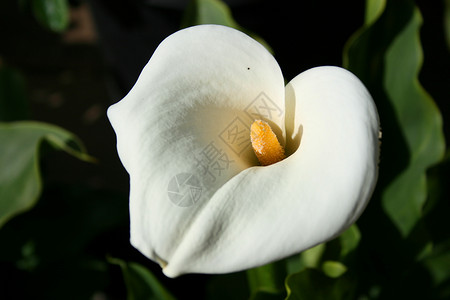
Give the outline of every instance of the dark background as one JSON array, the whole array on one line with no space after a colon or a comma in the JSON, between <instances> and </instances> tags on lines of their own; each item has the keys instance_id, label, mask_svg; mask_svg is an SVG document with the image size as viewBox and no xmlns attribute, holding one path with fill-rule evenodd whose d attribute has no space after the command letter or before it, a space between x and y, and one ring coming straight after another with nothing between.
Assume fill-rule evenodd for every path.
<instances>
[{"instance_id":1,"label":"dark background","mask_svg":"<svg viewBox=\"0 0 450 300\"><path fill-rule=\"evenodd\" d=\"M106 110L108 106L118 101L129 91L156 47L166 36L180 29L185 1L111 1L105 0L71 1L73 16L68 32L58 34L48 31L38 24L28 10L19 9L16 1L0 0L0 63L19 70L25 79L30 108L30 119L56 124L76 134L85 144L90 154L98 159L98 163L93 164L81 162L63 153L56 152L43 161L44 193L49 199L48 206L65 195L58 187L67 187L80 197L86 194L79 190L107 191L123 200L124 222L88 246L93 255L104 255L103 250L116 257L131 257L152 269L155 274L160 274L159 267L144 258L128 244L127 212L128 176L122 167L116 153L114 133L106 117ZM308 68L323 65L342 65L342 50L349 37L363 24L364 12L364 0L341 1L299 1L297 5L292 1L249 0L245 1L228 1L234 17L239 24L262 37L270 45L287 81ZM447 121L449 113L448 87L450 82L450 58L443 31L443 1L423 1L417 1L423 15L424 23L421 36L425 58L420 80L440 108L444 119L446 138L450 139ZM187 299L191 295L198 295L198 289L180 289L181 286L197 286L205 280L203 276L189 275L175 280L163 279L165 284L181 299ZM125 292L118 268L108 288L117 299L124 298Z\"/></svg>"}]
</instances>

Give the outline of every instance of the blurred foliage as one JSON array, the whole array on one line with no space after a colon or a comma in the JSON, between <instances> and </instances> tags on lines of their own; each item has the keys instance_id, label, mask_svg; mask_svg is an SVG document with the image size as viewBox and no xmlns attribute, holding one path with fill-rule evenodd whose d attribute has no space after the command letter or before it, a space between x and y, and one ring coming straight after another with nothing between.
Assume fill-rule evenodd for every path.
<instances>
[{"instance_id":1,"label":"blurred foliage","mask_svg":"<svg viewBox=\"0 0 450 300\"><path fill-rule=\"evenodd\" d=\"M69 23L69 7L68 0L28 0L30 3L32 11L36 19L45 27L50 30L57 32L62 32L68 27Z\"/></svg>"},{"instance_id":2,"label":"blurred foliage","mask_svg":"<svg viewBox=\"0 0 450 300\"><path fill-rule=\"evenodd\" d=\"M256 34L242 27L235 21L229 8L225 3L219 0L191 0L188 5L185 11L181 26L182 28L186 28L186 27L204 24L212 24L221 25L233 28L243 32L247 34L260 43L270 52L273 53L273 51L269 44L262 38Z\"/></svg>"},{"instance_id":3,"label":"blurred foliage","mask_svg":"<svg viewBox=\"0 0 450 300\"><path fill-rule=\"evenodd\" d=\"M364 25L367 27L373 24L380 16L384 11L386 6L386 0L366 0L365 19ZM364 29L363 27L362 30Z\"/></svg>"},{"instance_id":4,"label":"blurred foliage","mask_svg":"<svg viewBox=\"0 0 450 300\"><path fill-rule=\"evenodd\" d=\"M122 270L125 283L126 283L128 291L127 299L130 300L148 299L167 300L173 300L175 299L165 287L161 285L157 278L146 268L136 263L130 262L128 263L119 259L114 258L110 258L109 261L114 264L119 265Z\"/></svg>"},{"instance_id":5,"label":"blurred foliage","mask_svg":"<svg viewBox=\"0 0 450 300\"><path fill-rule=\"evenodd\" d=\"M384 13L368 27L355 35L347 48L346 66L362 80L371 91L379 109L383 136L379 189L383 189L382 201L384 209L404 237L408 236L422 216L422 209L427 196L425 171L442 158L444 151L444 143L441 114L431 98L423 89L418 81L418 73L423 60L419 37L419 31L422 21L419 10L414 7L411 1L388 2ZM390 168L382 168L384 164Z\"/></svg>"},{"instance_id":6,"label":"blurred foliage","mask_svg":"<svg viewBox=\"0 0 450 300\"><path fill-rule=\"evenodd\" d=\"M39 165L42 142L46 142L56 149L63 150L82 160L94 160L88 156L81 142L72 134L61 128L51 125L43 123L27 121L22 122L0 123L0 165L2 166L0 170L0 228L9 219L15 215L33 207L40 195L42 188Z\"/></svg>"},{"instance_id":7,"label":"blurred foliage","mask_svg":"<svg viewBox=\"0 0 450 300\"><path fill-rule=\"evenodd\" d=\"M242 272L198 278L184 288L193 290L198 298L216 299L450 299L450 237L448 215L450 211L448 180L450 173L450 151L444 156L445 149L440 112L430 96L419 83L418 77L423 58L419 32L423 21L419 10L411 0L367 0L363 27L350 38L344 50L344 66L358 76L369 89L378 107L383 131L379 181L372 200L360 220L337 238L282 261ZM188 290L176 291L171 289L172 281L151 272L152 264L133 253L128 241L128 216L127 197L118 193L76 184L70 185L47 184L43 175L47 163L51 162L54 149L64 151L81 160L92 161L81 141L68 131L53 125L30 121L25 80L18 71L0 62L0 299L53 299L175 299L175 295L184 295ZM185 12L182 27L211 23L229 26L248 33L269 48L263 40L244 29L234 20L230 9L220 0L192 0ZM29 9L40 24L51 31L62 32L69 24L68 0L20 0L21 9ZM446 9L442 17L449 42L450 1L445 0Z\"/></svg>"},{"instance_id":8,"label":"blurred foliage","mask_svg":"<svg viewBox=\"0 0 450 300\"><path fill-rule=\"evenodd\" d=\"M428 267L425 261L434 256L437 249L448 248L449 234L442 241L433 239L432 230L428 223L433 210L429 201L436 185L445 184L446 175L439 178L427 176L428 170L442 160L445 146L442 128L442 118L438 109L432 99L424 90L418 80L418 75L423 59L419 33L422 22L421 14L412 1L386 1L378 1L380 6L372 5L376 9L382 8L384 12L368 12L367 16L372 19L350 39L345 52L345 66L357 75L365 84L371 92L378 106L383 133L379 179L376 192L366 212L358 223L363 237L371 237L370 241L364 240L359 250L361 264L357 269L359 273L366 272L372 275L360 279L358 284L369 299L402 298L444 299L450 295L448 289L442 282L449 283L448 271L439 285L432 281L436 271ZM447 198L441 198L435 202L440 202L448 210ZM444 218L433 221L448 225ZM371 291L376 291L376 296L371 295ZM430 180L435 181L433 186Z\"/></svg>"},{"instance_id":9,"label":"blurred foliage","mask_svg":"<svg viewBox=\"0 0 450 300\"><path fill-rule=\"evenodd\" d=\"M91 299L95 293L106 289L111 280L111 267L105 259L105 253L124 247L120 244L127 244L127 234L122 232L121 226L128 221L126 197L105 190L94 190L78 186L54 186L47 186L37 205L33 209L10 220L0 231L0 271L0 299ZM125 236L120 239L116 236Z\"/></svg>"},{"instance_id":10,"label":"blurred foliage","mask_svg":"<svg viewBox=\"0 0 450 300\"><path fill-rule=\"evenodd\" d=\"M16 215L32 208L38 200L42 189L42 185L39 164L44 142L58 150L62 150L81 160L94 161L87 153L81 141L71 133L63 129L53 125L40 122L22 121L30 117L25 89L25 82L19 72L9 67L0 64L0 188L0 228L11 218Z\"/></svg>"},{"instance_id":11,"label":"blurred foliage","mask_svg":"<svg viewBox=\"0 0 450 300\"><path fill-rule=\"evenodd\" d=\"M285 294L284 283L284 279L286 275L286 268L284 262L280 262L271 264L248 270L247 273L248 282L251 296L250 299L254 300L273 299L278 299L282 298Z\"/></svg>"}]
</instances>

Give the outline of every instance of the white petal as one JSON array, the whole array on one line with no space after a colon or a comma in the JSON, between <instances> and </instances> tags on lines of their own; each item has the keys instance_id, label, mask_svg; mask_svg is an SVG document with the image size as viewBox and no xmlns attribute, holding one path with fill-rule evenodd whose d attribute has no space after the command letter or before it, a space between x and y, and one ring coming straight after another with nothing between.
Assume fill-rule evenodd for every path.
<instances>
[{"instance_id":1,"label":"white petal","mask_svg":"<svg viewBox=\"0 0 450 300\"><path fill-rule=\"evenodd\" d=\"M284 135L284 81L278 65L272 56L258 43L241 32L222 26L207 25L193 27L177 32L162 42L142 72L136 84L127 96L108 110L108 116L117 134L119 157L130 175L130 197L131 243L149 258L167 266L169 276L176 276L184 272L195 270L183 268L184 262L179 262L172 267L172 259L189 250L190 241L185 239L196 232L209 241L199 246L199 252L186 253L194 266L204 259L203 252L210 252L210 248L216 248L212 223L198 229L197 218L211 210L222 210L224 207L211 207L211 198L228 180L257 162L250 146L250 125L254 118L264 119L272 125L280 137ZM209 265L208 269L194 271L214 272L214 265ZM224 223L220 219L217 225Z\"/></svg>"},{"instance_id":2,"label":"white petal","mask_svg":"<svg viewBox=\"0 0 450 300\"><path fill-rule=\"evenodd\" d=\"M253 167L255 159L249 146L249 127L254 117L268 120L280 137L284 135L284 87L280 70L273 58L262 46L240 32L222 26L198 26L181 31L167 38L156 51L129 95L109 110L108 115L118 136L118 151L124 165L130 174L131 243L145 255L163 265L165 274L172 277L191 272L212 273L232 272L267 263L298 252L334 237L356 220L366 205L376 181L378 149L378 120L375 106L368 92L357 78L343 69L332 67L315 68L298 76L286 87L286 152L292 155L283 161L268 167ZM248 137L241 140L240 132ZM187 189L176 192L181 187Z\"/></svg>"},{"instance_id":3,"label":"white petal","mask_svg":"<svg viewBox=\"0 0 450 300\"><path fill-rule=\"evenodd\" d=\"M193 224L164 271L166 275L173 276L187 272L219 273L236 271L260 265L292 255L336 236L348 227L359 217L369 200L377 179L378 141L379 122L376 108L369 94L361 82L348 71L335 67L318 67L302 73L287 86L287 107L294 110L288 115L294 119L287 122L288 146L291 151L300 140L300 146L289 158L268 167L254 167L243 171L229 181L214 195Z\"/></svg>"}]
</instances>

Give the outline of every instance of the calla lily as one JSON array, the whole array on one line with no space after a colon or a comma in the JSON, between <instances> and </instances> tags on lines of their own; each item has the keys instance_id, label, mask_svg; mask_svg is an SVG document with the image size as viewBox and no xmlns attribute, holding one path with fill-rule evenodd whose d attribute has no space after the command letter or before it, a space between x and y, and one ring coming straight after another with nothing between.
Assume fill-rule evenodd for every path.
<instances>
[{"instance_id":1,"label":"calla lily","mask_svg":"<svg viewBox=\"0 0 450 300\"><path fill-rule=\"evenodd\" d=\"M167 276L174 277L187 273L227 273L255 267L290 256L335 237L355 222L366 206L376 183L379 146L379 122L376 108L370 95L362 83L350 72L338 67L317 67L301 73L286 86L279 66L271 54L252 38L234 29L215 25L200 25L179 31L165 39L156 50L129 94L108 109L108 116L116 133L119 157L130 176L130 235L132 245L150 259L159 263ZM256 119L268 123L285 149L286 158L268 166L260 166L250 143L250 126Z\"/></svg>"}]
</instances>

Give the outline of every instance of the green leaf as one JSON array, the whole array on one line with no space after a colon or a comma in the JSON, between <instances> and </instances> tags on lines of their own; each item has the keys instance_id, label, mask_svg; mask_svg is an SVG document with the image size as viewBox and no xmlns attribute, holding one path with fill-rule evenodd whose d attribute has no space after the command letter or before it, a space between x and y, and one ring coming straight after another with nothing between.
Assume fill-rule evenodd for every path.
<instances>
[{"instance_id":1,"label":"green leaf","mask_svg":"<svg viewBox=\"0 0 450 300\"><path fill-rule=\"evenodd\" d=\"M448 187L448 178L450 178L450 150L448 150L444 160L428 172L428 184L434 189L432 189L427 202L427 212L425 220L427 227L432 234L432 245L418 258L423 264L428 271L432 279L434 287L439 286L447 286L447 297L450 296L450 241L449 224L450 202L447 200L450 199L450 190Z\"/></svg>"},{"instance_id":2,"label":"green leaf","mask_svg":"<svg viewBox=\"0 0 450 300\"><path fill-rule=\"evenodd\" d=\"M238 28L239 26L233 18L230 10L227 5L223 2L219 0L196 0L190 2L185 12L184 18L182 22L182 27L186 27L195 25L206 24L217 24L226 26L234 28Z\"/></svg>"},{"instance_id":3,"label":"green leaf","mask_svg":"<svg viewBox=\"0 0 450 300\"><path fill-rule=\"evenodd\" d=\"M372 24L372 23L376 21L383 12L385 8L386 4L386 0L366 0L365 24L367 26L368 26Z\"/></svg>"},{"instance_id":4,"label":"green leaf","mask_svg":"<svg viewBox=\"0 0 450 300\"><path fill-rule=\"evenodd\" d=\"M51 30L56 32L60 32L64 30L68 27L69 21L69 6L67 0L32 0L32 9L34 14L36 18L42 25Z\"/></svg>"},{"instance_id":5,"label":"green leaf","mask_svg":"<svg viewBox=\"0 0 450 300\"><path fill-rule=\"evenodd\" d=\"M301 257L301 254L296 254L298 255L294 255L285 259L287 274L289 275L300 272L302 270L305 268L304 264Z\"/></svg>"},{"instance_id":6,"label":"green leaf","mask_svg":"<svg viewBox=\"0 0 450 300\"><path fill-rule=\"evenodd\" d=\"M27 102L25 92L25 81L19 72L13 69L0 64L0 121L14 121L27 119L29 115Z\"/></svg>"},{"instance_id":7,"label":"green leaf","mask_svg":"<svg viewBox=\"0 0 450 300\"><path fill-rule=\"evenodd\" d=\"M256 300L257 299L280 299L284 294L284 279L286 276L286 269L284 260L279 262L272 263L260 267L247 270L247 276L249 284L251 295L250 299Z\"/></svg>"},{"instance_id":8,"label":"green leaf","mask_svg":"<svg viewBox=\"0 0 450 300\"><path fill-rule=\"evenodd\" d=\"M259 36L243 28L235 21L229 8L225 3L219 0L191 0L186 10L185 11L181 26L183 28L196 25L207 24L214 24L226 26L239 30L249 35L263 45L269 52L273 53L271 47Z\"/></svg>"},{"instance_id":9,"label":"green leaf","mask_svg":"<svg viewBox=\"0 0 450 300\"><path fill-rule=\"evenodd\" d=\"M25 122L5 123L0 123L0 227L11 218L16 215L32 208L35 204L41 192L42 187L39 166L39 152L42 142L46 141L57 149L62 150L82 160L88 161L93 159L87 155L82 144L74 135L67 131L58 127L44 123L23 121Z\"/></svg>"},{"instance_id":10,"label":"green leaf","mask_svg":"<svg viewBox=\"0 0 450 300\"><path fill-rule=\"evenodd\" d=\"M334 279L327 276L315 269L306 269L298 273L288 276L286 280L286 288L288 292L287 300L308 300L312 299L317 300L327 300L331 299L335 300L344 299L352 299L355 287L353 283L345 277Z\"/></svg>"},{"instance_id":11,"label":"green leaf","mask_svg":"<svg viewBox=\"0 0 450 300\"><path fill-rule=\"evenodd\" d=\"M442 119L439 111L431 98L423 89L418 80L418 75L423 59L419 36L419 32L422 21L420 13L411 0L387 1L383 14L377 12L378 19L371 21L371 26L366 26L354 36L346 47L345 56L345 66L358 76L366 85L371 92L378 106L383 132L383 141L381 147L381 156L379 184L383 209L395 225L403 237L409 236L423 215L423 208L427 197L426 170L441 160L444 152L444 141L442 129Z\"/></svg>"},{"instance_id":12,"label":"green leaf","mask_svg":"<svg viewBox=\"0 0 450 300\"><path fill-rule=\"evenodd\" d=\"M322 243L304 251L297 255L285 259L286 266L286 270L289 275L300 272L308 268L319 268L327 245L326 243Z\"/></svg>"},{"instance_id":13,"label":"green leaf","mask_svg":"<svg viewBox=\"0 0 450 300\"><path fill-rule=\"evenodd\" d=\"M345 231L339 236L339 240L341 245L341 252L340 254L342 258L344 258L355 250L358 246L361 238L361 234L356 224L353 224L352 226Z\"/></svg>"},{"instance_id":14,"label":"green leaf","mask_svg":"<svg viewBox=\"0 0 450 300\"><path fill-rule=\"evenodd\" d=\"M341 263L337 261L325 261L322 265L322 269L324 273L325 274L330 277L333 278L337 278L344 274L347 270L347 267Z\"/></svg>"},{"instance_id":15,"label":"green leaf","mask_svg":"<svg viewBox=\"0 0 450 300\"><path fill-rule=\"evenodd\" d=\"M319 267L321 259L326 247L326 243L323 243L304 251L301 254L301 262L302 260L304 266L310 268L315 268Z\"/></svg>"},{"instance_id":16,"label":"green leaf","mask_svg":"<svg viewBox=\"0 0 450 300\"><path fill-rule=\"evenodd\" d=\"M433 282L436 286L441 284L446 281L450 281L450 240L435 248L431 255L424 259L423 263L430 273L432 277Z\"/></svg>"},{"instance_id":17,"label":"green leaf","mask_svg":"<svg viewBox=\"0 0 450 300\"><path fill-rule=\"evenodd\" d=\"M127 297L128 300L139 300L143 299L160 300L175 300L175 299L150 271L141 265L133 262L128 262L115 258L109 258L110 263L116 264L121 267L125 283L126 283L128 296Z\"/></svg>"},{"instance_id":18,"label":"green leaf","mask_svg":"<svg viewBox=\"0 0 450 300\"><path fill-rule=\"evenodd\" d=\"M426 170L442 159L444 152L444 140L442 130L442 120L438 109L431 98L424 90L418 81L418 73L423 60L419 37L419 33L422 20L419 10L415 8L410 20L387 50L385 58L386 67L384 84L388 95L392 100L392 104L395 110L410 152L410 158L408 168L386 189L383 201L384 207L403 235L408 235L422 216L422 209L425 203L427 195L426 176Z\"/></svg>"}]
</instances>

